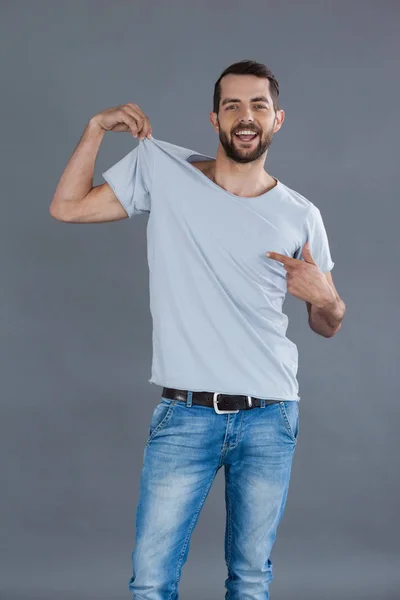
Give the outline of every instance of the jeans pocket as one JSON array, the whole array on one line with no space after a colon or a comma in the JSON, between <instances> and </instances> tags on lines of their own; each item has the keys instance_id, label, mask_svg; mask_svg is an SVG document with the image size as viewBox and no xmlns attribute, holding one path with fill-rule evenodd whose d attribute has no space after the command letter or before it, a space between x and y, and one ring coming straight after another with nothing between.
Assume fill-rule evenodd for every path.
<instances>
[{"instance_id":1,"label":"jeans pocket","mask_svg":"<svg viewBox=\"0 0 400 600\"><path fill-rule=\"evenodd\" d=\"M176 401L171 399L165 398L162 397L160 401L155 408L152 414L151 420L148 432L148 439L146 445L148 445L160 431L166 427L172 416Z\"/></svg>"},{"instance_id":2,"label":"jeans pocket","mask_svg":"<svg viewBox=\"0 0 400 600\"><path fill-rule=\"evenodd\" d=\"M298 436L299 430L299 410L298 401L280 401L279 403L282 417L286 430L291 439L295 443L297 443Z\"/></svg>"}]
</instances>

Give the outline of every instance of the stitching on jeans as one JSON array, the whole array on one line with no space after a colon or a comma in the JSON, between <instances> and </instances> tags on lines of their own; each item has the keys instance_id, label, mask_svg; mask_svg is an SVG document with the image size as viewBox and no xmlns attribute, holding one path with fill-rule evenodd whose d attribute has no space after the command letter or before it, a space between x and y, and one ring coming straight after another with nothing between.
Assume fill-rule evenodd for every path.
<instances>
[{"instance_id":1,"label":"stitching on jeans","mask_svg":"<svg viewBox=\"0 0 400 600\"><path fill-rule=\"evenodd\" d=\"M288 417L286 410L286 407L283 400L279 403L280 407L282 416L283 416L287 431L293 442L294 443L298 442L297 441L292 430Z\"/></svg>"},{"instance_id":2,"label":"stitching on jeans","mask_svg":"<svg viewBox=\"0 0 400 600\"><path fill-rule=\"evenodd\" d=\"M231 551L232 529L232 523L231 500L229 487L229 483L227 471L225 466L225 481L227 500L227 508L226 506L227 514L228 528L227 535L227 552L226 561L228 573L228 578L230 574ZM227 592L226 598L229 599L229 592Z\"/></svg>"},{"instance_id":3,"label":"stitching on jeans","mask_svg":"<svg viewBox=\"0 0 400 600\"><path fill-rule=\"evenodd\" d=\"M172 400L167 412L164 417L154 430L147 440L146 446L148 446L155 436L167 423L171 419L176 402L176 400Z\"/></svg>"}]
</instances>

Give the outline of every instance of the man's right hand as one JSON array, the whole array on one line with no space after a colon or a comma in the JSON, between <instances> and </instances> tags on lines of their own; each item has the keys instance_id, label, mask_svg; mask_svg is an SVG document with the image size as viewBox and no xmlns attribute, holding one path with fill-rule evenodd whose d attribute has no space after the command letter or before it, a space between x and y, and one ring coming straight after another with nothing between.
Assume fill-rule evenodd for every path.
<instances>
[{"instance_id":1,"label":"man's right hand","mask_svg":"<svg viewBox=\"0 0 400 600\"><path fill-rule=\"evenodd\" d=\"M141 141L145 137L150 138L152 133L152 128L148 118L136 104L130 103L107 109L92 117L91 121L105 131L120 131L124 132L131 131L133 137L138 137Z\"/></svg>"}]
</instances>

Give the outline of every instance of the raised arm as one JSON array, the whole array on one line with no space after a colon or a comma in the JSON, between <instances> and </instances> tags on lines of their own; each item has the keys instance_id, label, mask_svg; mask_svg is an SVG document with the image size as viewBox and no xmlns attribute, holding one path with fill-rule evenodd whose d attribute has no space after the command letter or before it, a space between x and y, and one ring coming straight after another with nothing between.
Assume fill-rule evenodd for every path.
<instances>
[{"instance_id":1,"label":"raised arm","mask_svg":"<svg viewBox=\"0 0 400 600\"><path fill-rule=\"evenodd\" d=\"M93 179L95 163L101 142L106 131L130 131L133 136L141 139L151 136L152 130L148 119L136 104L127 104L117 107L108 109L96 115L90 120L61 177L49 208L51 216L60 221L76 223L87 223L115 221L127 218L128 214L117 198L110 186L106 183L98 186L93 186Z\"/></svg>"}]
</instances>

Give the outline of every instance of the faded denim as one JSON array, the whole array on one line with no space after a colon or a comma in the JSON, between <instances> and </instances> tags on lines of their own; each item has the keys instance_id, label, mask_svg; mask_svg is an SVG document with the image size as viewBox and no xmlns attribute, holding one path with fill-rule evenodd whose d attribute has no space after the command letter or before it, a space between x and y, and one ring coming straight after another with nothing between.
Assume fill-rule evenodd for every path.
<instances>
[{"instance_id":1,"label":"faded denim","mask_svg":"<svg viewBox=\"0 0 400 600\"><path fill-rule=\"evenodd\" d=\"M299 402L289 400L228 414L217 414L212 407L191 404L191 393L186 402L161 397L152 415L144 456L136 518L136 542L132 557L132 576L128 586L135 600L177 600L182 568L187 559L192 533L218 470L224 465L225 477L226 527L225 532L225 558L228 576L225 581L225 600L269 600L269 585L273 578L271 551L287 499L292 462L299 432Z\"/></svg>"}]
</instances>

